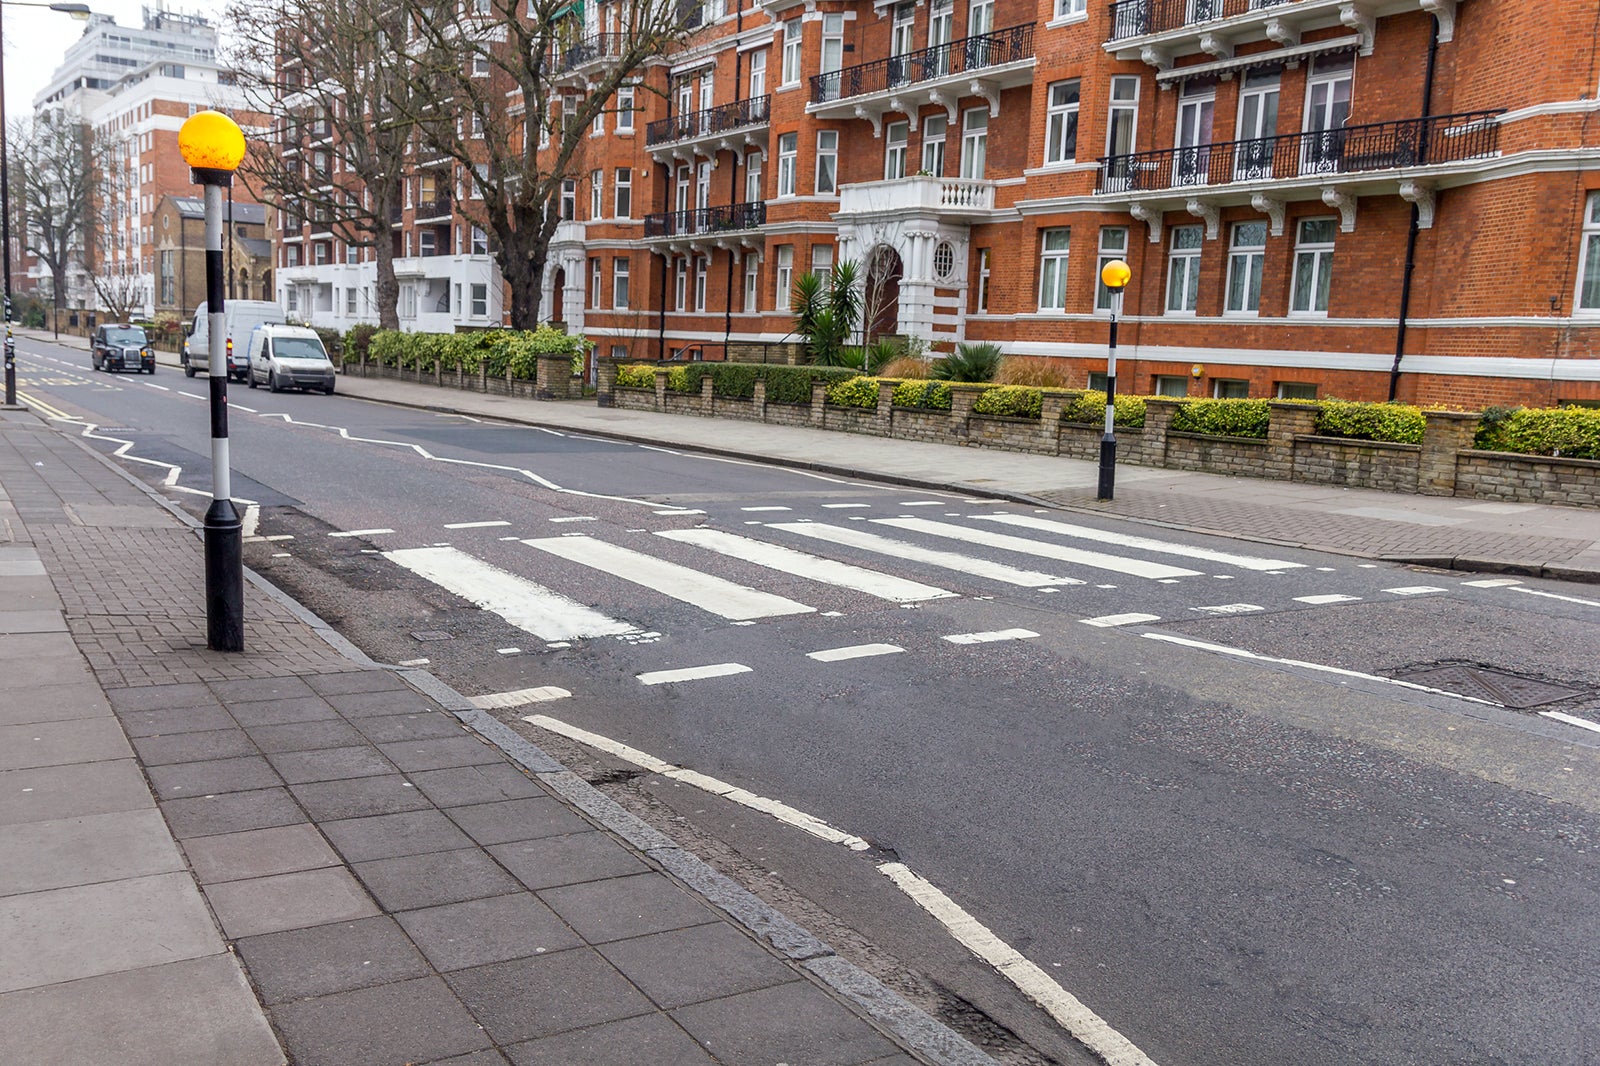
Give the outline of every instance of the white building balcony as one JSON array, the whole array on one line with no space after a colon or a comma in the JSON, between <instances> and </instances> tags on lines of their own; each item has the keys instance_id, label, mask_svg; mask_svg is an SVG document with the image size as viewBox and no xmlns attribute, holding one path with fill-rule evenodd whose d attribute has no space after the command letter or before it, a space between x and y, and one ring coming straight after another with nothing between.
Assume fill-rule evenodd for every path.
<instances>
[{"instance_id":1,"label":"white building balcony","mask_svg":"<svg viewBox=\"0 0 1600 1066\"><path fill-rule=\"evenodd\" d=\"M873 218L889 219L932 216L950 220L981 218L994 210L995 182L987 180L913 176L899 179L844 185L840 187L840 207L835 216L836 220L858 222Z\"/></svg>"}]
</instances>

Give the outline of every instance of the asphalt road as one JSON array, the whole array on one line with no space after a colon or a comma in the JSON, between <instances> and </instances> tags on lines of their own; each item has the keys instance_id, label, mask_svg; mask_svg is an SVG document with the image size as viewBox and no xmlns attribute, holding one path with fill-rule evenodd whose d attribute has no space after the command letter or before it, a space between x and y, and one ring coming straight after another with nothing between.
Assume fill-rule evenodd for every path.
<instances>
[{"instance_id":1,"label":"asphalt road","mask_svg":"<svg viewBox=\"0 0 1600 1066\"><path fill-rule=\"evenodd\" d=\"M900 985L1011 1062L1090 1061L1054 1020L958 943L884 875L903 863L1159 1064L1191 1066L1496 1063L1581 1064L1600 1060L1600 874L1594 831L1600 734L1542 711L1600 723L1600 600L1585 586L1484 579L1236 542L942 493L929 493L332 397L231 389L234 495L247 502L247 560L381 662L417 662L468 696L555 687L570 695L498 713L880 973L908 970ZM164 367L154 378L91 373L85 353L22 341L21 389L78 420L64 423L199 514L211 481L203 384ZM571 726L786 805L865 843L855 851L573 739ZM1463 664L1515 672L1522 711L1495 705L1460 673L1418 673Z\"/></svg>"}]
</instances>

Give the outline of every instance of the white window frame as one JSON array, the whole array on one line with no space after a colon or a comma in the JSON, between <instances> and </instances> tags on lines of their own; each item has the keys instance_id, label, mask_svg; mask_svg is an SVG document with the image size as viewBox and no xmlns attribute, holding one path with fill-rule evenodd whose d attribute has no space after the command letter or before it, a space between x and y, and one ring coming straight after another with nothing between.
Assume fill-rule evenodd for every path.
<instances>
[{"instance_id":1,"label":"white window frame","mask_svg":"<svg viewBox=\"0 0 1600 1066\"><path fill-rule=\"evenodd\" d=\"M616 96L617 102L616 133L631 133L634 129L635 88L631 86L618 87Z\"/></svg>"},{"instance_id":2,"label":"white window frame","mask_svg":"<svg viewBox=\"0 0 1600 1066\"><path fill-rule=\"evenodd\" d=\"M1250 221L1232 224L1229 235L1229 253L1224 305L1224 314L1231 316L1258 317L1267 237L1267 223L1263 221ZM1259 230L1260 243L1241 244L1241 234ZM1237 294L1241 299L1236 300L1236 282L1242 279L1242 287Z\"/></svg>"},{"instance_id":3,"label":"white window frame","mask_svg":"<svg viewBox=\"0 0 1600 1066\"><path fill-rule=\"evenodd\" d=\"M1101 227L1099 237L1097 261L1095 275L1096 297L1095 308L1097 312L1108 313L1112 310L1113 299L1111 290L1105 286L1100 277L1103 268L1112 260L1126 260L1129 246L1129 228L1121 226Z\"/></svg>"},{"instance_id":4,"label":"white window frame","mask_svg":"<svg viewBox=\"0 0 1600 1066\"><path fill-rule=\"evenodd\" d=\"M488 285L484 283L473 283L470 287L470 306L469 313L471 317L480 318L486 318L489 312L488 303Z\"/></svg>"},{"instance_id":5,"label":"white window frame","mask_svg":"<svg viewBox=\"0 0 1600 1066\"><path fill-rule=\"evenodd\" d=\"M983 180L986 167L988 128L990 116L989 108L985 106L969 109L962 114L961 178ZM982 116L983 124L980 128L973 125L976 116Z\"/></svg>"},{"instance_id":6,"label":"white window frame","mask_svg":"<svg viewBox=\"0 0 1600 1066\"><path fill-rule=\"evenodd\" d=\"M595 169L590 172L591 190L590 219L599 219L603 217L603 170Z\"/></svg>"},{"instance_id":7,"label":"white window frame","mask_svg":"<svg viewBox=\"0 0 1600 1066\"><path fill-rule=\"evenodd\" d=\"M814 244L811 249L811 273L827 284L832 275L834 264L834 246L830 244Z\"/></svg>"},{"instance_id":8,"label":"white window frame","mask_svg":"<svg viewBox=\"0 0 1600 1066\"><path fill-rule=\"evenodd\" d=\"M1067 164L1075 161L1076 157L1081 92L1079 79L1069 79L1049 84L1047 92L1047 119L1044 161L1045 166Z\"/></svg>"},{"instance_id":9,"label":"white window frame","mask_svg":"<svg viewBox=\"0 0 1600 1066\"><path fill-rule=\"evenodd\" d=\"M1170 230L1167 270L1167 287L1164 314L1171 316L1192 316L1197 313L1200 265L1204 242L1203 226L1198 225L1173 226Z\"/></svg>"},{"instance_id":10,"label":"white window frame","mask_svg":"<svg viewBox=\"0 0 1600 1066\"><path fill-rule=\"evenodd\" d=\"M630 260L626 257L613 257L613 310L629 310L630 292Z\"/></svg>"},{"instance_id":11,"label":"white window frame","mask_svg":"<svg viewBox=\"0 0 1600 1066\"><path fill-rule=\"evenodd\" d=\"M574 220L576 215L576 179L569 178L562 181L560 192L559 209L560 218L564 220Z\"/></svg>"},{"instance_id":12,"label":"white window frame","mask_svg":"<svg viewBox=\"0 0 1600 1066\"><path fill-rule=\"evenodd\" d=\"M759 202L764 199L763 179L763 153L759 150L753 150L746 155L745 160L746 169L745 184L745 200L750 203Z\"/></svg>"},{"instance_id":13,"label":"white window frame","mask_svg":"<svg viewBox=\"0 0 1600 1066\"><path fill-rule=\"evenodd\" d=\"M475 225L471 227L470 243L472 255L488 255L488 233L482 228Z\"/></svg>"},{"instance_id":14,"label":"white window frame","mask_svg":"<svg viewBox=\"0 0 1600 1066\"><path fill-rule=\"evenodd\" d=\"M776 267L775 274L775 310L784 311L789 310L793 278L794 245L778 245L775 250Z\"/></svg>"},{"instance_id":15,"label":"white window frame","mask_svg":"<svg viewBox=\"0 0 1600 1066\"><path fill-rule=\"evenodd\" d=\"M838 195L838 170L837 161L839 134L837 130L818 130L817 137L815 179L814 191L818 195Z\"/></svg>"},{"instance_id":16,"label":"white window frame","mask_svg":"<svg viewBox=\"0 0 1600 1066\"><path fill-rule=\"evenodd\" d=\"M1054 7L1054 20L1063 20L1087 17L1087 5L1086 0L1055 0Z\"/></svg>"},{"instance_id":17,"label":"white window frame","mask_svg":"<svg viewBox=\"0 0 1600 1066\"><path fill-rule=\"evenodd\" d=\"M590 279L589 308L594 309L601 309L603 305L603 294L602 290L603 274L602 258L596 256L589 259L590 269Z\"/></svg>"},{"instance_id":18,"label":"white window frame","mask_svg":"<svg viewBox=\"0 0 1600 1066\"><path fill-rule=\"evenodd\" d=\"M632 171L631 167L615 167L614 176L613 205L616 219L631 219L631 183Z\"/></svg>"},{"instance_id":19,"label":"white window frame","mask_svg":"<svg viewBox=\"0 0 1600 1066\"><path fill-rule=\"evenodd\" d=\"M749 76L749 95L751 99L758 99L767 94L766 83L766 73L768 52L765 48L750 53L749 58L750 65Z\"/></svg>"},{"instance_id":20,"label":"white window frame","mask_svg":"<svg viewBox=\"0 0 1600 1066\"><path fill-rule=\"evenodd\" d=\"M1053 227L1039 231L1039 277L1038 310L1042 312L1064 312L1066 308L1067 273L1070 250L1071 231L1069 227Z\"/></svg>"},{"instance_id":21,"label":"white window frame","mask_svg":"<svg viewBox=\"0 0 1600 1066\"><path fill-rule=\"evenodd\" d=\"M884 180L893 180L905 177L906 173L905 169L909 134L909 121L889 122L885 127Z\"/></svg>"},{"instance_id":22,"label":"white window frame","mask_svg":"<svg viewBox=\"0 0 1600 1066\"><path fill-rule=\"evenodd\" d=\"M1600 191L1589 193L1584 206L1583 222L1580 235L1580 251L1573 305L1576 315L1587 317L1600 315Z\"/></svg>"},{"instance_id":23,"label":"white window frame","mask_svg":"<svg viewBox=\"0 0 1600 1066\"><path fill-rule=\"evenodd\" d=\"M709 257L704 255L695 256L695 274L694 309L696 313L705 313L707 309L707 298L709 267Z\"/></svg>"},{"instance_id":24,"label":"white window frame","mask_svg":"<svg viewBox=\"0 0 1600 1066\"><path fill-rule=\"evenodd\" d=\"M744 284L742 306L743 312L752 313L759 311L759 275L760 259L758 254L754 252L747 252L744 258Z\"/></svg>"},{"instance_id":25,"label":"white window frame","mask_svg":"<svg viewBox=\"0 0 1600 1066\"><path fill-rule=\"evenodd\" d=\"M683 312L687 306L687 283L688 261L686 257L680 256L675 258L674 267L674 311Z\"/></svg>"},{"instance_id":26,"label":"white window frame","mask_svg":"<svg viewBox=\"0 0 1600 1066\"><path fill-rule=\"evenodd\" d=\"M1299 317L1326 317L1331 295L1331 275L1338 221L1333 218L1313 217L1299 219L1296 223L1296 243L1292 279L1289 315ZM1326 241L1306 239L1309 227L1319 224L1325 225L1330 236ZM1303 286L1301 282L1302 263L1310 266L1309 283ZM1317 307L1320 298L1324 306Z\"/></svg>"},{"instance_id":27,"label":"white window frame","mask_svg":"<svg viewBox=\"0 0 1600 1066\"><path fill-rule=\"evenodd\" d=\"M781 85L785 86L798 85L801 80L801 69L803 30L801 19L795 18L782 23L783 31Z\"/></svg>"},{"instance_id":28,"label":"white window frame","mask_svg":"<svg viewBox=\"0 0 1600 1066\"><path fill-rule=\"evenodd\" d=\"M976 313L987 313L989 300L992 256L992 250L988 248L979 249L975 307Z\"/></svg>"},{"instance_id":29,"label":"white window frame","mask_svg":"<svg viewBox=\"0 0 1600 1066\"><path fill-rule=\"evenodd\" d=\"M778 164L777 197L781 199L796 196L796 181L798 136L797 131L780 135L778 145Z\"/></svg>"},{"instance_id":30,"label":"white window frame","mask_svg":"<svg viewBox=\"0 0 1600 1066\"><path fill-rule=\"evenodd\" d=\"M822 15L822 37L819 70L820 74L834 73L841 69L844 50L844 15L840 13Z\"/></svg>"},{"instance_id":31,"label":"white window frame","mask_svg":"<svg viewBox=\"0 0 1600 1066\"><path fill-rule=\"evenodd\" d=\"M925 171L935 177L942 177L945 163L945 150L948 127L948 118L943 115L933 115L922 118L921 143L921 162L920 171Z\"/></svg>"}]
</instances>

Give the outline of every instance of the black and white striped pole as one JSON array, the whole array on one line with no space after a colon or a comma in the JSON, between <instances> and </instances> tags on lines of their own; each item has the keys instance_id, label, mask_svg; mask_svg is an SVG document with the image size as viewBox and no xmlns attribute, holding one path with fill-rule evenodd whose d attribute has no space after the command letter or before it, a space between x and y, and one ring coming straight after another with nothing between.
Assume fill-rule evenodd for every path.
<instances>
[{"instance_id":1,"label":"black and white striped pole","mask_svg":"<svg viewBox=\"0 0 1600 1066\"><path fill-rule=\"evenodd\" d=\"M1116 259L1108 262L1101 268L1101 281L1109 291L1111 296L1104 431L1100 446L1097 496L1099 500L1110 501L1114 496L1116 443L1114 431L1116 386L1116 365L1118 318L1122 311L1124 290L1131 277L1131 269L1125 261Z\"/></svg>"},{"instance_id":2,"label":"black and white striped pole","mask_svg":"<svg viewBox=\"0 0 1600 1066\"><path fill-rule=\"evenodd\" d=\"M239 125L219 112L207 110L191 115L179 130L179 148L191 170L193 182L204 188L206 286L209 334L208 366L213 495L204 520L205 570L208 648L219 651L242 651L244 647L242 539L242 520L232 500L227 411L226 319L224 305L223 223L223 190L231 186L234 173L245 155L245 140Z\"/></svg>"}]
</instances>

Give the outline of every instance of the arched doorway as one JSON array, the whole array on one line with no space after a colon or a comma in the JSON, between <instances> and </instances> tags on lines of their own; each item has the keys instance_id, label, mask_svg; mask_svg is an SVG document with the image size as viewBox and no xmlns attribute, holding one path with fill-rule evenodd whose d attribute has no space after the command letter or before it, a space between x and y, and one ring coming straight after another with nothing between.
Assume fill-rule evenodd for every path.
<instances>
[{"instance_id":1,"label":"arched doorway","mask_svg":"<svg viewBox=\"0 0 1600 1066\"><path fill-rule=\"evenodd\" d=\"M564 328L565 321L564 306L564 298L566 282L566 274L564 268L558 267L554 272L549 316L548 321Z\"/></svg>"},{"instance_id":2,"label":"arched doorway","mask_svg":"<svg viewBox=\"0 0 1600 1066\"><path fill-rule=\"evenodd\" d=\"M900 255L889 245L878 245L869 255L863 298L862 319L866 329L866 338L869 343L875 338L896 335L899 328L899 299L903 265Z\"/></svg>"}]
</instances>

